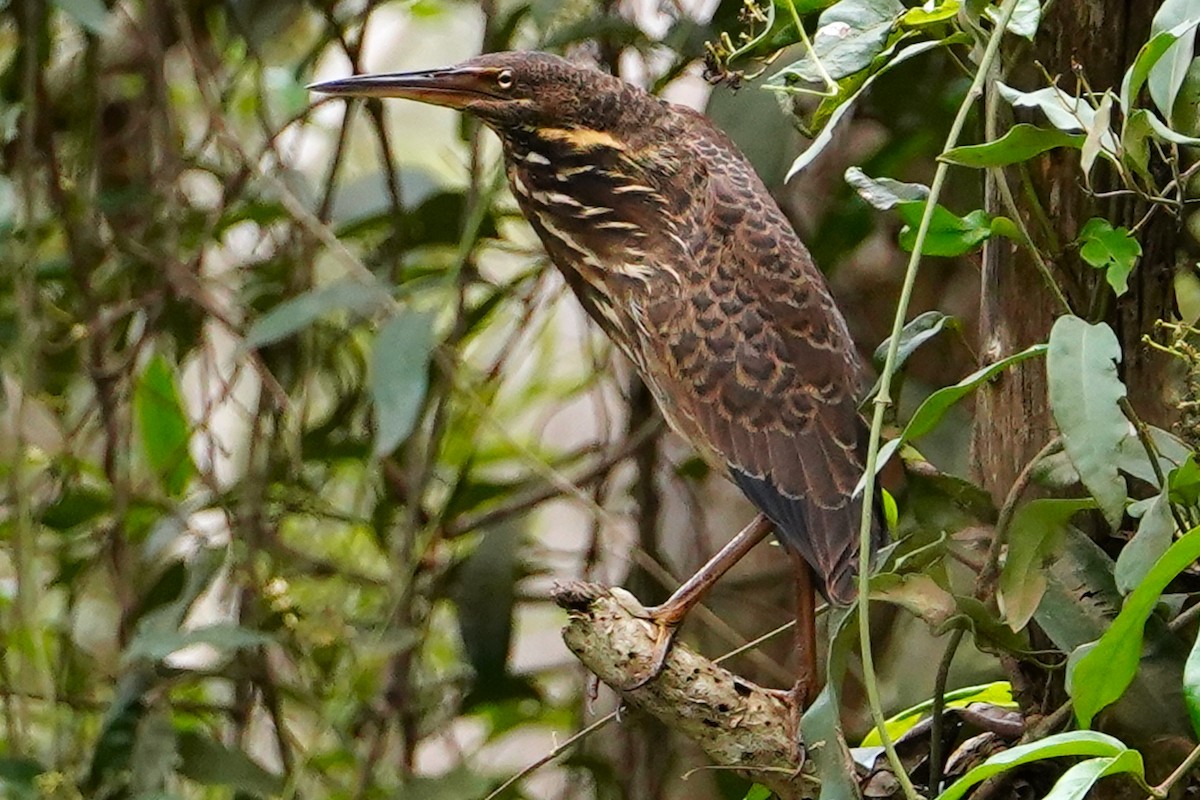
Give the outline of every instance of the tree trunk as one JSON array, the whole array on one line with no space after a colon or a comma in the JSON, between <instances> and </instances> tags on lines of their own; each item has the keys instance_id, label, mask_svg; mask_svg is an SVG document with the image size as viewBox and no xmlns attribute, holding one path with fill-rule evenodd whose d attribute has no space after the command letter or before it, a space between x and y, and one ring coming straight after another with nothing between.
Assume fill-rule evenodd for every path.
<instances>
[{"instance_id":1,"label":"tree trunk","mask_svg":"<svg viewBox=\"0 0 1200 800\"><path fill-rule=\"evenodd\" d=\"M1168 213L1159 212L1139 237L1145 251L1130 280L1130 292L1114 302L1101 274L1081 261L1073 243L1087 219L1101 215L1117 226L1132 226L1145 212L1144 205L1124 197L1098 199L1085 190L1077 151L1060 149L1030 161L1025 175L1011 168L1006 177L1033 239L1051 258L1051 269L1078 316L1110 323L1122 343L1124 356L1121 372L1134 406L1146 421L1167 426L1175 416L1162 391L1170 361L1141 342L1142 335L1152 332L1154 320L1171 316L1178 223ZM1158 3L1130 0L1061 0L1054 2L1037 35L1033 54L1023 53L1013 62L1019 65L1006 82L1024 91L1046 85L1039 63L1071 94L1076 90L1075 66L1094 91L1119 87L1125 70L1147 38ZM981 484L1000 502L1022 468L1052 435L1044 362L1028 360L979 392L974 433L973 460ZM1047 339L1052 323L1061 310L1027 251L1007 241L996 240L985 251L981 303L981 357L985 363ZM1096 192L1119 188L1100 164L1092 175ZM1007 215L994 185L988 186L989 211ZM988 107L1007 113L1006 105L989 96ZM1029 200L1036 196L1040 209Z\"/></svg>"}]
</instances>

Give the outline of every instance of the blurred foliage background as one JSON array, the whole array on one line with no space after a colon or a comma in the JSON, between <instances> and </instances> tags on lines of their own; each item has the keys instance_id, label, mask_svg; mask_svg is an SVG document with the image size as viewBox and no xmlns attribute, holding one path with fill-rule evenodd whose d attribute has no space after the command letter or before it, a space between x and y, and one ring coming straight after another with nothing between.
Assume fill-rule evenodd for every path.
<instances>
[{"instance_id":1,"label":"blurred foliage background","mask_svg":"<svg viewBox=\"0 0 1200 800\"><path fill-rule=\"evenodd\" d=\"M301 3L290 0L10 0L0 4L0 377L4 394L0 422L0 784L9 798L391 797L478 798L616 707L563 648L548 591L555 578L578 577L622 584L652 603L749 519L750 506L664 429L645 390L566 294L504 188L491 135L450 112L404 104L313 102L304 85L321 77L445 64L484 50L537 47L587 60L708 113L746 149L828 274L865 354L886 337L903 261L892 221L873 213L841 179L845 166L924 182L967 80L948 57L917 59L885 76L816 170L784 188L782 176L803 141L773 95L748 82L738 91L702 80L703 43L740 27L741 2L360 1ZM514 798L743 798L747 787L728 771L703 771L704 758L652 722L626 715L499 796ZM716 656L789 619L791 577L767 547L718 588L686 633ZM908 364L907 403L971 371L979 275L972 256L931 262L917 287L917 311L936 307L959 318L959 334L926 347ZM889 707L926 699L931 687L926 626L880 608L877 644ZM777 687L791 681L787 636L737 657L733 669ZM943 470L965 472L969 429L964 411L922 446ZM979 205L982 185L969 175L954 184L948 202ZM956 668L956 682L992 676L967 655ZM851 686L852 729L866 726ZM371 280L387 287L398 309L381 300Z\"/></svg>"}]
</instances>

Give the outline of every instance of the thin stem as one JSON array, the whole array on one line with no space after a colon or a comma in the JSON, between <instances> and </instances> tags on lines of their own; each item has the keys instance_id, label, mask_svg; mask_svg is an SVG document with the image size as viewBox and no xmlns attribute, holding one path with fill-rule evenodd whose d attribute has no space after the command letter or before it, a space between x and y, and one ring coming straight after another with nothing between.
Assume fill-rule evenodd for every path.
<instances>
[{"instance_id":1,"label":"thin stem","mask_svg":"<svg viewBox=\"0 0 1200 800\"><path fill-rule=\"evenodd\" d=\"M1167 488L1167 481L1160 464L1158 450L1150 434L1148 427L1136 412L1127 397L1121 397L1118 401L1119 406L1126 417L1134 427L1137 436L1146 454L1159 485L1160 490ZM1175 503L1167 502L1174 520L1180 532L1189 530L1192 526L1187 524L1183 518L1180 510Z\"/></svg>"},{"instance_id":2,"label":"thin stem","mask_svg":"<svg viewBox=\"0 0 1200 800\"><path fill-rule=\"evenodd\" d=\"M859 533L858 598L859 633L864 682L872 718L886 752L889 763L908 800L915 800L919 797L899 757L886 727L873 660L869 624L869 604L873 501L876 484L876 468L885 413L892 402L890 392L898 358L899 345L932 216L948 173L949 164L942 162L937 167L909 260L895 315L884 367L875 400L865 469L861 524ZM981 96L998 53L1001 40L1017 5L1017 0L1005 0L999 19L991 33L974 79L959 108L948 135L943 152L956 147L974 102Z\"/></svg>"},{"instance_id":3,"label":"thin stem","mask_svg":"<svg viewBox=\"0 0 1200 800\"><path fill-rule=\"evenodd\" d=\"M945 697L949 671L955 655L965 634L965 629L960 627L953 632L944 652L935 681L931 712L930 748L929 763L930 775L928 783L928 790L932 796L936 796L940 791L943 774L943 741Z\"/></svg>"},{"instance_id":4,"label":"thin stem","mask_svg":"<svg viewBox=\"0 0 1200 800\"><path fill-rule=\"evenodd\" d=\"M999 558L1007 541L1008 529L1018 503L1032 479L1034 470L1044 459L1057 452L1062 446L1061 437L1056 435L1031 458L1015 479L999 512L986 562L980 573L976 597L981 600L989 599L994 590L994 586L999 574Z\"/></svg>"},{"instance_id":5,"label":"thin stem","mask_svg":"<svg viewBox=\"0 0 1200 800\"><path fill-rule=\"evenodd\" d=\"M1159 800L1166 797L1175 784L1192 770L1200 760L1200 745L1197 745L1177 768L1161 783L1151 789L1150 797Z\"/></svg>"},{"instance_id":6,"label":"thin stem","mask_svg":"<svg viewBox=\"0 0 1200 800\"><path fill-rule=\"evenodd\" d=\"M593 723L565 740L543 756L515 774L486 796L482 800L494 800L518 781L534 772L560 755L582 739L599 730L618 718L622 709L618 708Z\"/></svg>"}]
</instances>

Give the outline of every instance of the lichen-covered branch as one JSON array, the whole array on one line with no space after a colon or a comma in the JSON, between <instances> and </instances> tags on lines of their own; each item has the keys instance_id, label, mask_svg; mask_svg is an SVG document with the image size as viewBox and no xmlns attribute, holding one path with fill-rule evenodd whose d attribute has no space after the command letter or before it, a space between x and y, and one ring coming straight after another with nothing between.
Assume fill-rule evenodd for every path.
<instances>
[{"instance_id":1,"label":"lichen-covered branch","mask_svg":"<svg viewBox=\"0 0 1200 800\"><path fill-rule=\"evenodd\" d=\"M769 787L783 800L798 800L816 797L820 789L809 765L800 764L799 750L791 738L791 710L781 694L759 687L679 645L673 646L662 673L644 686L630 690L651 663L654 642L652 625L637 616L636 602L626 593L591 584L574 582L556 587L555 600L571 614L563 634L565 643L592 672L621 695L626 704L651 715L700 746L717 765L736 768L749 779Z\"/></svg>"}]
</instances>

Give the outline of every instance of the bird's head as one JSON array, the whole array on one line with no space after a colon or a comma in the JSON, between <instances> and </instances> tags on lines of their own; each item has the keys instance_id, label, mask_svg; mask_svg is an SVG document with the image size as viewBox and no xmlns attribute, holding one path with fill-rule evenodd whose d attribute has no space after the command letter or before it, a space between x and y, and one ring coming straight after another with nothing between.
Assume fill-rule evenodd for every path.
<instances>
[{"instance_id":1,"label":"bird's head","mask_svg":"<svg viewBox=\"0 0 1200 800\"><path fill-rule=\"evenodd\" d=\"M531 52L502 52L481 55L450 67L410 72L360 75L311 85L312 90L341 96L409 99L452 108L473 114L501 134L514 130L567 129L607 134L616 129L628 127L626 121L631 111L646 113L646 105L659 106L659 102L610 75L547 54Z\"/></svg>"}]
</instances>

